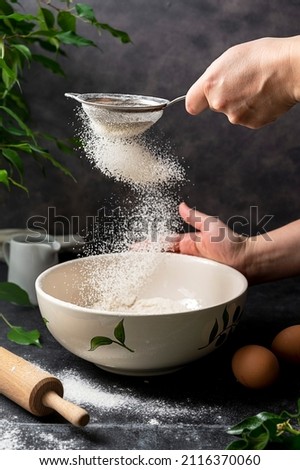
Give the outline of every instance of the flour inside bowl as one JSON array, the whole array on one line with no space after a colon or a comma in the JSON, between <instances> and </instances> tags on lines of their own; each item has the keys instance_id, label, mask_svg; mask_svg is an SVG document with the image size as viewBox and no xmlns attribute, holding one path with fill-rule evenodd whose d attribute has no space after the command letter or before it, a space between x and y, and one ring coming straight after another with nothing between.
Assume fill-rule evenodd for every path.
<instances>
[{"instance_id":1,"label":"flour inside bowl","mask_svg":"<svg viewBox=\"0 0 300 470\"><path fill-rule=\"evenodd\" d=\"M107 297L101 301L96 302L90 306L90 308L103 311L121 312L133 312L139 314L154 314L175 313L184 312L192 310L196 310L202 306L198 300L191 298L185 298L178 300L163 297L137 298L133 296L128 296L122 299L118 299L114 297Z\"/></svg>"}]
</instances>

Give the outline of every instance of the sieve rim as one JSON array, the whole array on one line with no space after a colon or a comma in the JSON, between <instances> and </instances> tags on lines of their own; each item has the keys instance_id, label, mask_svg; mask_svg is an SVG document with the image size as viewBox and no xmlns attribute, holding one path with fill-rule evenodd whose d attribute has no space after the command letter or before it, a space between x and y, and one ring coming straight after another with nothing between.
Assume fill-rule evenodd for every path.
<instances>
[{"instance_id":1,"label":"sieve rim","mask_svg":"<svg viewBox=\"0 0 300 470\"><path fill-rule=\"evenodd\" d=\"M110 93L86 93L82 94L74 93L65 93L65 96L74 98L81 103L85 105L90 106L108 109L112 111L135 112L145 112L158 111L163 109L168 105L170 101L166 99L152 96L130 94Z\"/></svg>"}]
</instances>

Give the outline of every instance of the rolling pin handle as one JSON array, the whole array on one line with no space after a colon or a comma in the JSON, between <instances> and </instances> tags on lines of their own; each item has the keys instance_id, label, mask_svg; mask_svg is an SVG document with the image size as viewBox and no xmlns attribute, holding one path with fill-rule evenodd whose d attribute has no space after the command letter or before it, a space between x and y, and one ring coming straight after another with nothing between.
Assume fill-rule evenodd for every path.
<instances>
[{"instance_id":1,"label":"rolling pin handle","mask_svg":"<svg viewBox=\"0 0 300 470\"><path fill-rule=\"evenodd\" d=\"M43 395L42 401L45 406L50 408L56 411L68 421L72 424L76 426L84 426L88 424L89 420L89 415L86 410L83 409L75 404L68 401L64 399L55 392L50 390Z\"/></svg>"}]
</instances>

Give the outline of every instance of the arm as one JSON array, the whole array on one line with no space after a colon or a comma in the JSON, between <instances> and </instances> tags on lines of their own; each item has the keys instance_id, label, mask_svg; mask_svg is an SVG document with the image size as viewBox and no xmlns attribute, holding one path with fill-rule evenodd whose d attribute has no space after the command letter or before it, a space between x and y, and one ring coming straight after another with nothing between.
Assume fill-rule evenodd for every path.
<instances>
[{"instance_id":1,"label":"arm","mask_svg":"<svg viewBox=\"0 0 300 470\"><path fill-rule=\"evenodd\" d=\"M229 49L213 62L188 91L186 98L186 109L191 114L198 114L208 108L226 115L231 123L244 125L250 128L258 128L277 119L281 115L287 111L295 104L300 101L300 36L285 38L264 38L237 45Z\"/></svg>"},{"instance_id":2,"label":"arm","mask_svg":"<svg viewBox=\"0 0 300 470\"><path fill-rule=\"evenodd\" d=\"M247 242L247 252L245 258L244 267L246 275L255 283L275 280L300 274L300 220L297 220L278 229L272 231L268 233L270 240L265 238L261 235L254 237L250 237Z\"/></svg>"},{"instance_id":3,"label":"arm","mask_svg":"<svg viewBox=\"0 0 300 470\"><path fill-rule=\"evenodd\" d=\"M184 221L197 230L181 235L174 245L174 251L181 253L209 258L231 266L243 273L247 278L250 284L265 282L300 274L300 219L285 226L261 235L250 237L243 237L233 232L228 226L218 219L190 208L183 202L179 207L180 214Z\"/></svg>"}]
</instances>

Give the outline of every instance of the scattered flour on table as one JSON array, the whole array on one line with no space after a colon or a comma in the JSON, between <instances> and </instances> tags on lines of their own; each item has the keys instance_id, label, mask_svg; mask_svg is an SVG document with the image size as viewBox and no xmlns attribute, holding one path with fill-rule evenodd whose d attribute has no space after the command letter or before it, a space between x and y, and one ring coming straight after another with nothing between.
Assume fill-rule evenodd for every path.
<instances>
[{"instance_id":1,"label":"scattered flour on table","mask_svg":"<svg viewBox=\"0 0 300 470\"><path fill-rule=\"evenodd\" d=\"M35 450L39 449L56 450L74 449L79 440L75 437L71 438L68 434L65 438L60 432L59 436L55 436L51 431L47 429L49 425L43 430L43 424L40 425L36 423L28 424L24 425L24 429L26 429L26 433L22 429L22 424L20 428L17 420L13 421L13 420L0 419L0 431L1 435L0 442L0 450ZM25 434L28 433L28 442Z\"/></svg>"},{"instance_id":2,"label":"scattered flour on table","mask_svg":"<svg viewBox=\"0 0 300 470\"><path fill-rule=\"evenodd\" d=\"M185 402L174 402L166 399L147 396L137 396L134 389L124 388L114 385L109 387L100 383L96 378L87 380L79 375L81 374L74 370L62 370L58 377L63 383L65 392L64 397L81 406L88 408L95 407L101 414L101 411L115 412L122 412L122 415L129 417L138 414L140 423L154 425L169 423L169 419L173 424L175 418L179 420L187 420L190 422L197 420L203 415L209 416L212 411L210 406L198 406L193 407L187 398ZM216 413L216 406L212 409Z\"/></svg>"},{"instance_id":3,"label":"scattered flour on table","mask_svg":"<svg viewBox=\"0 0 300 470\"><path fill-rule=\"evenodd\" d=\"M16 427L16 423L11 422L13 421L4 420L0 420L1 437L0 440L0 450L9 449L20 449L22 439L21 430Z\"/></svg>"},{"instance_id":4,"label":"scattered flour on table","mask_svg":"<svg viewBox=\"0 0 300 470\"><path fill-rule=\"evenodd\" d=\"M183 401L173 401L166 398L156 398L147 394L148 380L144 379L144 395L138 394L132 387L102 384L96 375L92 378L87 378L81 375L79 371L74 369L64 369L57 373L52 373L62 381L64 388L64 398L86 409L91 414L91 420L86 429L93 428L93 424L101 428L103 424L103 431L105 435L105 425L102 418L105 414L112 416L116 413L116 419L121 413L128 423L135 422L138 414L138 423L142 425L157 426L178 423L183 423L187 424L198 423L211 418L212 412L216 423L222 424L222 416L218 413L220 408L216 406L202 405L193 406L188 397ZM39 418L32 417L34 421L20 424L18 416L12 416L8 419L0 419L0 450L20 450L49 449L57 450L78 449L79 436L76 428L69 425L65 429L65 425L53 424L43 423L44 419L38 424ZM28 441L24 432L23 425L28 434ZM55 427L55 434L51 432L51 426Z\"/></svg>"}]
</instances>

